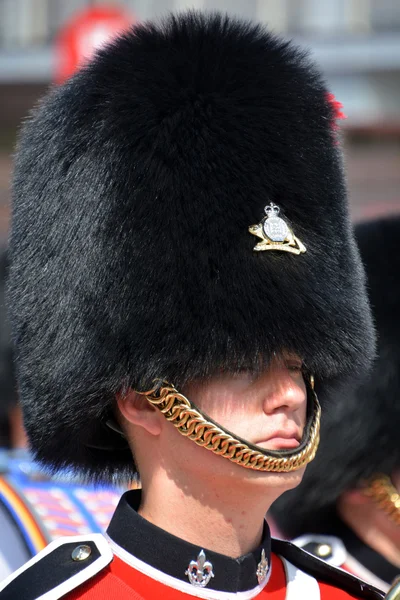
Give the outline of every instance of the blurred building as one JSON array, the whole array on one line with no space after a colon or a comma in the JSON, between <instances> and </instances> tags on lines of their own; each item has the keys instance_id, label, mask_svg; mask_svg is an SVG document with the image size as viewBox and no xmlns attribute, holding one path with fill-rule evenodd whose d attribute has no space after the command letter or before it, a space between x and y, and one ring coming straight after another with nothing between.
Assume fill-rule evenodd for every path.
<instances>
[{"instance_id":1,"label":"blurred building","mask_svg":"<svg viewBox=\"0 0 400 600\"><path fill-rule=\"evenodd\" d=\"M344 123L351 198L355 218L366 215L400 210L400 3L396 0L283 0L122 0L118 1L58 0L0 0L0 225L4 234L6 223L10 164L9 152L14 143L16 131L21 120L52 80L55 68L53 41L60 28L79 10L89 5L103 4L123 6L139 20L161 16L168 11L191 8L220 10L268 23L271 28L296 39L310 48L325 72L329 84L337 98L343 103L348 120Z\"/></svg>"}]
</instances>

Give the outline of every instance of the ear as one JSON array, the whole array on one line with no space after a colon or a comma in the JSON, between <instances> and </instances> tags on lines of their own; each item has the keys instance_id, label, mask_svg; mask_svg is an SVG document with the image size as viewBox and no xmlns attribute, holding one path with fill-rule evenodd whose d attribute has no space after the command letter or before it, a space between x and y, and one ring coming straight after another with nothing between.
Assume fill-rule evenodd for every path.
<instances>
[{"instance_id":1,"label":"ear","mask_svg":"<svg viewBox=\"0 0 400 600\"><path fill-rule=\"evenodd\" d=\"M150 434L157 437L161 432L162 426L161 421L163 417L159 410L150 404L145 397L132 390L128 390L127 392L117 394L116 400L118 408L121 414L126 421L134 425L141 427Z\"/></svg>"}]
</instances>

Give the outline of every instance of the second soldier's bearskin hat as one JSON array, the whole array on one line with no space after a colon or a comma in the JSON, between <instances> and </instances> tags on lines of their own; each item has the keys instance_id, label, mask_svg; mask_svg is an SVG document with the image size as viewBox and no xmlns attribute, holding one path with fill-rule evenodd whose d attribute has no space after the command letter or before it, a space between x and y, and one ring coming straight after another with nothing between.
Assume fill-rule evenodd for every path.
<instances>
[{"instance_id":1,"label":"second soldier's bearskin hat","mask_svg":"<svg viewBox=\"0 0 400 600\"><path fill-rule=\"evenodd\" d=\"M308 468L301 484L296 489L286 493L273 506L273 516L283 533L290 537L296 537L305 533L327 533L327 529L334 520L336 502L343 492L358 487L377 474L392 475L395 469L400 467L400 446L399 442L400 418L400 216L356 225L355 232L367 273L369 294L378 336L377 355L372 372L355 391L341 394L325 413L321 429L321 443L315 460Z\"/></svg>"},{"instance_id":2,"label":"second soldier's bearskin hat","mask_svg":"<svg viewBox=\"0 0 400 600\"><path fill-rule=\"evenodd\" d=\"M364 285L364 275L350 225L340 151L335 132L335 111L320 74L302 51L258 26L215 14L190 13L138 26L101 51L93 61L64 86L53 90L24 126L18 148L14 181L11 253L10 302L18 364L18 376L27 429L36 458L57 468L68 465L92 474L113 474L131 466L132 460L126 449L106 452L108 431L103 425L111 411L116 393L126 388L149 389L158 377L180 386L190 379L206 377L221 369L257 368L283 349L298 353L317 380L326 384L362 373L373 355L374 337ZM248 227L260 233L266 205L277 212L293 232L292 243L299 252L254 250L257 240Z\"/></svg>"}]
</instances>

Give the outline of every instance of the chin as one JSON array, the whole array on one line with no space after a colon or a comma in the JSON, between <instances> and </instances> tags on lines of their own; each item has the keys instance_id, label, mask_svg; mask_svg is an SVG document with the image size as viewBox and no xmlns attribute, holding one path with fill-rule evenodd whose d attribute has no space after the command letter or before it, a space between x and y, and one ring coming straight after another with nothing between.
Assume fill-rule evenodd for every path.
<instances>
[{"instance_id":1,"label":"chin","mask_svg":"<svg viewBox=\"0 0 400 600\"><path fill-rule=\"evenodd\" d=\"M286 473L266 472L257 472L249 470L249 473L244 476L247 485L270 490L276 490L277 494L280 495L286 491L295 488L301 483L306 467Z\"/></svg>"}]
</instances>

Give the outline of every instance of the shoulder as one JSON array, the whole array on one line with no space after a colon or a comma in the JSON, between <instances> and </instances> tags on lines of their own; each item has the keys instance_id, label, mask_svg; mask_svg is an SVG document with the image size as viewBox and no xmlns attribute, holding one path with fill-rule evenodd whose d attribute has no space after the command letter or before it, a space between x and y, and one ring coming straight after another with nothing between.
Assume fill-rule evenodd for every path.
<instances>
[{"instance_id":1,"label":"shoulder","mask_svg":"<svg viewBox=\"0 0 400 600\"><path fill-rule=\"evenodd\" d=\"M292 543L325 562L333 566L342 567L346 562L348 554L344 544L341 539L334 536L311 534L303 535L293 540Z\"/></svg>"},{"instance_id":2,"label":"shoulder","mask_svg":"<svg viewBox=\"0 0 400 600\"><path fill-rule=\"evenodd\" d=\"M110 547L104 536L100 534L91 534L86 536L73 536L53 541L42 551L0 584L0 600L13 600L20 598L26 600L35 600L42 598L48 600L58 600L105 569L111 562L114 557Z\"/></svg>"},{"instance_id":3,"label":"shoulder","mask_svg":"<svg viewBox=\"0 0 400 600\"><path fill-rule=\"evenodd\" d=\"M339 568L327 563L292 543L272 538L272 551L280 556L285 568L288 588L297 586L299 592L318 586L320 591L320 596L322 600L338 599L342 600L349 599L381 600L385 597L382 591ZM299 597L303 597L300 593Z\"/></svg>"}]
</instances>

